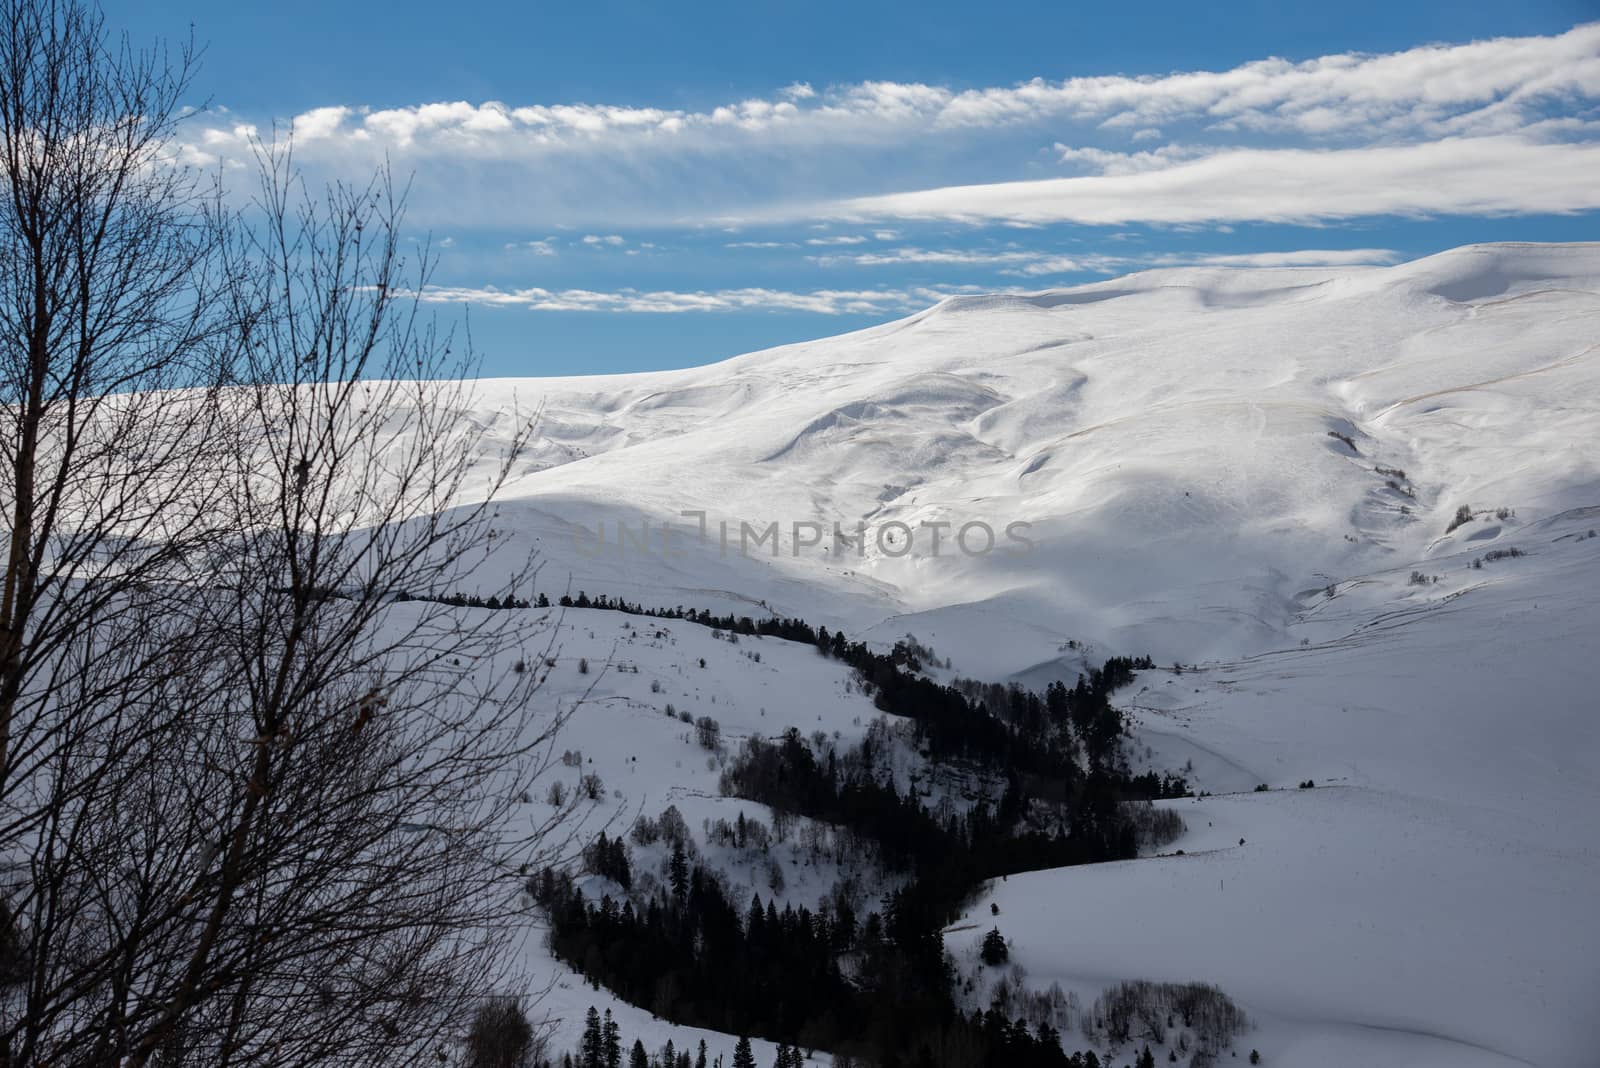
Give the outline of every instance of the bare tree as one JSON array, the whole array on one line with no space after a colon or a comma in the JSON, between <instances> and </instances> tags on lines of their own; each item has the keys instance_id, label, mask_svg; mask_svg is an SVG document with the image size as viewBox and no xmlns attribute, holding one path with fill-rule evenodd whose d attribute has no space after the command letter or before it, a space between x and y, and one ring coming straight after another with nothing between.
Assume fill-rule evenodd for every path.
<instances>
[{"instance_id":1,"label":"bare tree","mask_svg":"<svg viewBox=\"0 0 1600 1068\"><path fill-rule=\"evenodd\" d=\"M169 579L218 528L210 520L217 482L206 475L217 443L216 407L172 392L216 383L222 288L214 270L219 242L194 175L161 163L193 65L186 50L170 65L164 55L111 51L98 19L82 7L35 0L7 0L0 27L0 397L4 410L0 481L6 560L0 603L0 803L52 747L30 686L84 624L124 591ZM126 651L115 644L101 651L120 659Z\"/></svg>"},{"instance_id":2,"label":"bare tree","mask_svg":"<svg viewBox=\"0 0 1600 1068\"><path fill-rule=\"evenodd\" d=\"M289 153L263 147L255 199L232 217L172 157L173 131L192 63L111 46L98 18L72 0L10 0L0 43L5 262L0 268L8 550L0 642L0 1065L380 1065L459 1060L472 1018L488 996L512 988L526 872L560 846L569 808L521 804L548 764L562 715L532 701L538 673L513 670L542 636L523 613L450 608L432 598L481 584L527 591L531 564L493 559L497 494L530 429L521 419L490 434L469 420L471 352L418 314L428 261L407 263L399 234L403 200L388 179L311 196L294 177Z\"/></svg>"}]
</instances>

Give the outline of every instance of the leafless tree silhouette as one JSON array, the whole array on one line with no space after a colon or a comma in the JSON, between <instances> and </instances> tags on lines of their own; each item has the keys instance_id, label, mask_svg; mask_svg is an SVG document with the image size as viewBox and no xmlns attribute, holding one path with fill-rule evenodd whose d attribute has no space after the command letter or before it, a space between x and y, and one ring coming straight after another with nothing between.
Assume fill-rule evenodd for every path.
<instances>
[{"instance_id":1,"label":"leafless tree silhouette","mask_svg":"<svg viewBox=\"0 0 1600 1068\"><path fill-rule=\"evenodd\" d=\"M491 436L467 419L474 363L468 346L418 314L430 263L402 255L403 198L385 174L366 187L304 190L286 148L260 146L255 195L239 210L175 157L175 132L194 69L192 50L137 52L110 39L98 15L74 0L8 0L0 36L0 350L6 558L0 649L0 1065L380 1065L460 1061L472 1019L489 997L512 987L512 948L523 932L523 873L562 847L570 806L526 805L564 716L535 699L537 673L514 670L551 633L530 613L449 608L425 597L490 583L501 593L530 588L532 562L486 566L495 533L497 495L531 425L521 420Z\"/></svg>"}]
</instances>

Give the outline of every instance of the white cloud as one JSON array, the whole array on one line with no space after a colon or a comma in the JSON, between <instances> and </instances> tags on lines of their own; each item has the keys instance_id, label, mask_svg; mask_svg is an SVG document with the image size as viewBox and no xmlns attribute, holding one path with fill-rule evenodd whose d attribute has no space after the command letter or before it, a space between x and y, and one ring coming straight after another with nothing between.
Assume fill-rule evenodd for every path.
<instances>
[{"instance_id":1,"label":"white cloud","mask_svg":"<svg viewBox=\"0 0 1600 1068\"><path fill-rule=\"evenodd\" d=\"M869 239L863 236L855 235L837 235L833 236L808 239L805 243L811 246L846 246L866 243Z\"/></svg>"},{"instance_id":2,"label":"white cloud","mask_svg":"<svg viewBox=\"0 0 1600 1068\"><path fill-rule=\"evenodd\" d=\"M1600 137L1600 21L1559 34L1423 46L1386 54L1342 53L1295 61L1270 56L1224 70L1028 81L959 91L939 85L878 81L817 88L806 82L699 110L609 104L436 101L374 110L351 102L312 109L293 118L298 164L347 176L390 161L413 174L413 219L436 226L562 225L596 228L828 217L965 219L1021 228L1055 221L1147 221L1174 225L1235 220L1319 220L1387 213L1570 211L1593 207L1592 148ZM271 117L220 114L195 119L174 157L201 167L237 160ZM930 157L993 163L988 172L963 166L962 175L1018 175L1058 138L1057 154L1080 177L894 192L944 183L951 172L928 171Z\"/></svg>"},{"instance_id":3,"label":"white cloud","mask_svg":"<svg viewBox=\"0 0 1600 1068\"><path fill-rule=\"evenodd\" d=\"M509 242L504 245L505 251L526 251L538 256L557 256L559 252L556 246L557 239L553 237L548 237L543 239L520 242Z\"/></svg>"},{"instance_id":4,"label":"white cloud","mask_svg":"<svg viewBox=\"0 0 1600 1068\"><path fill-rule=\"evenodd\" d=\"M1124 267L1124 262L1112 257L1075 257L1060 255L1040 255L1020 266L1004 269L999 273L1019 277L1040 277L1054 275L1080 273L1086 271L1097 271L1101 273L1114 273Z\"/></svg>"},{"instance_id":5,"label":"white cloud","mask_svg":"<svg viewBox=\"0 0 1600 1068\"><path fill-rule=\"evenodd\" d=\"M338 130L350 112L350 108L342 106L330 106L312 109L296 117L293 121L293 129L296 140L302 144L331 136Z\"/></svg>"},{"instance_id":6,"label":"white cloud","mask_svg":"<svg viewBox=\"0 0 1600 1068\"><path fill-rule=\"evenodd\" d=\"M1397 250L1374 248L1359 248L1338 250L1313 249L1235 254L1171 255L1158 256L1145 261L1157 266L1184 265L1235 267L1274 267L1388 265L1399 262L1403 257Z\"/></svg>"},{"instance_id":7,"label":"white cloud","mask_svg":"<svg viewBox=\"0 0 1600 1068\"><path fill-rule=\"evenodd\" d=\"M952 295L979 292L997 292L993 287L959 286L937 286L890 289L791 291L762 288L741 288L704 291L645 291L634 289L607 291L531 288L507 290L491 287L430 287L421 294L424 302L461 303L525 308L537 311L571 311L629 313L729 312L733 311L804 312L827 315L860 314L897 314L920 310Z\"/></svg>"},{"instance_id":8,"label":"white cloud","mask_svg":"<svg viewBox=\"0 0 1600 1068\"><path fill-rule=\"evenodd\" d=\"M1058 143L1053 146L1063 164L1083 164L1083 169L1108 174L1130 174L1159 169L1183 160L1204 157L1209 151L1201 146L1174 144L1139 152L1121 152L1094 147L1073 147Z\"/></svg>"},{"instance_id":9,"label":"white cloud","mask_svg":"<svg viewBox=\"0 0 1600 1068\"><path fill-rule=\"evenodd\" d=\"M1561 34L1420 47L1388 54L1341 53L1298 62L1268 57L1224 71L1194 71L1155 76L1109 76L1023 83L961 91L918 83L866 82L818 91L801 81L779 90L773 99L751 98L700 111L580 103L510 106L501 102L434 102L377 111L343 104L310 110L293 119L300 140L364 145L374 155L389 150L513 158L532 153L600 146L674 148L694 133L694 152L715 141L731 148L742 144L840 144L839 140L949 136L949 130L1066 121L1109 129L1140 140L1159 138L1162 124L1193 121L1212 128L1292 131L1312 136L1501 133L1528 125L1549 102L1600 99L1600 23L1590 23ZM236 140L232 124L201 135Z\"/></svg>"},{"instance_id":10,"label":"white cloud","mask_svg":"<svg viewBox=\"0 0 1600 1068\"><path fill-rule=\"evenodd\" d=\"M824 266L853 265L858 266L884 266L910 264L996 265L1026 263L1041 258L1041 253L1022 250L971 250L957 249L931 250L907 247L875 252L810 257L814 263Z\"/></svg>"},{"instance_id":11,"label":"white cloud","mask_svg":"<svg viewBox=\"0 0 1600 1068\"><path fill-rule=\"evenodd\" d=\"M685 291L626 288L611 291L533 287L505 289L494 286L429 286L419 296L428 303L462 303L540 311L647 314L755 312L797 312L832 316L855 314L888 316L914 312L956 295L1037 292L1037 288L972 284L940 285L895 288L825 289L806 291L751 287ZM1156 266L1216 266L1231 267L1322 266L1395 263L1400 255L1388 249L1355 249L1347 250L1298 250L1241 254L1165 254L1146 257L1066 256L1018 251L1014 255L1033 257L1024 265L1000 273L1032 278L1089 271L1107 274L1133 268ZM968 262L942 259L933 262Z\"/></svg>"},{"instance_id":12,"label":"white cloud","mask_svg":"<svg viewBox=\"0 0 1600 1068\"><path fill-rule=\"evenodd\" d=\"M1000 271L1005 275L1031 278L1087 272L1114 274L1138 269L1184 267L1264 268L1307 267L1378 266L1397 263L1404 257L1390 249L1360 248L1331 250L1315 249L1220 254L1212 253L1173 253L1137 256L1118 256L1096 255L1073 257L1042 254L1030 263Z\"/></svg>"},{"instance_id":13,"label":"white cloud","mask_svg":"<svg viewBox=\"0 0 1600 1068\"><path fill-rule=\"evenodd\" d=\"M1444 126L1501 129L1498 112L1527 110L1540 101L1600 94L1600 23L1590 23L1557 36L1495 39L1458 45L1431 45L1388 54L1342 53L1296 63L1277 58L1254 61L1223 72L1201 71L1142 77L1114 76L1070 79L1056 84L1038 80L1014 87L973 90L956 95L940 110L941 125L989 125L1063 115L1122 128L1144 129L1171 120L1201 118L1210 123L1240 128L1287 128L1315 134L1382 127L1444 130Z\"/></svg>"},{"instance_id":14,"label":"white cloud","mask_svg":"<svg viewBox=\"0 0 1600 1068\"><path fill-rule=\"evenodd\" d=\"M622 236L613 234L609 235L600 235L588 234L581 238L582 243L591 246L602 246L619 247L625 244L626 240Z\"/></svg>"},{"instance_id":15,"label":"white cloud","mask_svg":"<svg viewBox=\"0 0 1600 1068\"><path fill-rule=\"evenodd\" d=\"M1144 267L1201 266L1238 267L1272 267L1395 264L1401 257L1395 250L1367 248L1336 250L1312 249L1234 254L1180 253L1111 256L1102 254L1067 255L1043 250L1013 249L937 249L901 248L878 252L811 257L812 261L823 266L891 266L911 264L999 267L1001 274L1019 277L1035 277L1091 271L1105 273Z\"/></svg>"},{"instance_id":16,"label":"white cloud","mask_svg":"<svg viewBox=\"0 0 1600 1068\"><path fill-rule=\"evenodd\" d=\"M841 201L821 213L842 218L938 219L971 222L1118 224L1132 222L1175 224L1234 221L1309 222L1379 215L1566 213L1600 208L1600 144L1540 143L1517 137L1481 137L1408 145L1327 150L1285 149L1233 149L1166 166L1089 176L951 187Z\"/></svg>"}]
</instances>

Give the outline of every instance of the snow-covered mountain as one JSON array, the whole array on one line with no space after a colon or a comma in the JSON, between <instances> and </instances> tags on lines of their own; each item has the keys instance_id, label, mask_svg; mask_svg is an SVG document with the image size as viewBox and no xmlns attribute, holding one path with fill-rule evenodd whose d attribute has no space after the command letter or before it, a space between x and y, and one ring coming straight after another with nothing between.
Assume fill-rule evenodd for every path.
<instances>
[{"instance_id":1,"label":"snow-covered mountain","mask_svg":"<svg viewBox=\"0 0 1600 1068\"><path fill-rule=\"evenodd\" d=\"M1177 855L1013 877L991 896L1031 980L1085 993L1122 978L1217 980L1263 1024L1255 1044L1271 1064L1583 1065L1600 1056L1597 890L1600 886L1600 625L1600 244L1471 246L1394 268L1169 269L1036 295L954 299L897 323L679 372L482 383L473 416L492 428L537 407L540 426L501 503L501 552L542 554L544 592L603 592L645 604L795 615L885 643L912 632L964 675L1041 685L1113 654L1148 654L1186 669L1145 672L1122 696L1138 721L1134 750L1151 768L1181 770L1212 797L1176 803L1191 828ZM643 658L649 671L607 682L574 723L590 753L650 743L635 721L670 697L696 714L712 711L680 681L704 650L680 634ZM731 734L799 728L860 726L841 678L767 654L760 685L810 697L790 704L737 687L721 698ZM655 774L622 760L605 779L646 812L709 793L692 747L673 757L673 720L649 717L663 735ZM624 634L568 622L571 645L604 659ZM970 958L990 910L948 935L958 959ZM554 670L551 684L575 699L593 680ZM866 547L837 544L834 525L852 538L864 524ZM777 543L750 539L776 523Z\"/></svg>"},{"instance_id":2,"label":"snow-covered mountain","mask_svg":"<svg viewBox=\"0 0 1600 1068\"><path fill-rule=\"evenodd\" d=\"M584 378L486 381L480 417L504 420L513 402L542 411L537 440L508 492L514 533L536 540L551 569L587 586L663 603L715 595L764 601L775 611L936 636L952 605L967 619L982 614L1002 649L968 654L969 670L1016 671L1073 637L1186 661L1264 651L1302 638L1309 592L1339 578L1413 563L1514 535L1519 524L1600 501L1599 362L1600 250L1592 245L1472 246L1395 268L1167 269L1034 296L958 297L897 323L684 371ZM972 521L996 531L997 549L980 557L951 544L959 527ZM1459 507L1516 510L1516 517L1444 531ZM741 522L760 532L777 522L782 540L776 559L768 542L736 552ZM868 524L867 552L833 544L835 523L849 536ZM820 523L820 544L794 546L794 524ZM1003 532L1019 520L1036 548L1022 555ZM926 522L951 523L935 556ZM894 542L897 522L915 533L910 553ZM733 549L721 552L717 524L727 522ZM662 523L675 525L672 553L663 552ZM652 530L649 555L636 545L643 524ZM976 527L966 541L976 553L987 539Z\"/></svg>"}]
</instances>

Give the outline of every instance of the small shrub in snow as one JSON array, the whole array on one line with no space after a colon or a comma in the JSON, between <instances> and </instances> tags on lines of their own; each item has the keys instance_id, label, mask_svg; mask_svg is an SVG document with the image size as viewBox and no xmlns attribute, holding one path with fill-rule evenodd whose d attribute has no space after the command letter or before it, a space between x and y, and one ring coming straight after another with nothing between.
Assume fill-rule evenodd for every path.
<instances>
[{"instance_id":1,"label":"small shrub in snow","mask_svg":"<svg viewBox=\"0 0 1600 1068\"><path fill-rule=\"evenodd\" d=\"M466 1065L470 1068L520 1068L533 1062L536 1055L534 1030L519 1000L509 997L494 997L485 1002L476 1012L466 1042Z\"/></svg>"},{"instance_id":2,"label":"small shrub in snow","mask_svg":"<svg viewBox=\"0 0 1600 1068\"><path fill-rule=\"evenodd\" d=\"M717 720L709 716L701 716L695 722L697 742L701 748L714 752L720 747L720 725Z\"/></svg>"},{"instance_id":3,"label":"small shrub in snow","mask_svg":"<svg viewBox=\"0 0 1600 1068\"><path fill-rule=\"evenodd\" d=\"M1346 445L1354 452L1359 453L1354 440L1351 436L1336 430L1328 430L1327 435L1342 442Z\"/></svg>"},{"instance_id":4,"label":"small shrub in snow","mask_svg":"<svg viewBox=\"0 0 1600 1068\"><path fill-rule=\"evenodd\" d=\"M1446 529L1446 534L1450 533L1461 526L1473 520L1473 514L1469 505L1462 505L1457 510L1452 520Z\"/></svg>"},{"instance_id":5,"label":"small shrub in snow","mask_svg":"<svg viewBox=\"0 0 1600 1068\"><path fill-rule=\"evenodd\" d=\"M1185 1030L1179 1034L1177 1045L1180 1050L1188 1050L1188 1030L1195 1032L1200 1048L1195 1060L1203 1053L1207 1055L1207 1064L1215 1051L1231 1046L1233 1037L1251 1027L1248 1018L1219 988L1203 983L1164 983L1138 980L1121 982L1104 991L1093 1007L1093 1016L1103 1023L1112 1042L1126 1042L1132 1037L1135 1024L1139 1024L1142 1033L1158 1033L1169 1014L1177 1014Z\"/></svg>"},{"instance_id":6,"label":"small shrub in snow","mask_svg":"<svg viewBox=\"0 0 1600 1068\"><path fill-rule=\"evenodd\" d=\"M590 772L584 775L580 781L579 790L581 796L592 801L599 801L604 797L605 791L601 778L598 774Z\"/></svg>"},{"instance_id":7,"label":"small shrub in snow","mask_svg":"<svg viewBox=\"0 0 1600 1068\"><path fill-rule=\"evenodd\" d=\"M1124 812L1131 820L1140 848L1156 848L1169 843L1179 837L1186 829L1184 822L1177 812L1169 808L1159 808L1148 801L1124 803Z\"/></svg>"},{"instance_id":8,"label":"small shrub in snow","mask_svg":"<svg viewBox=\"0 0 1600 1068\"><path fill-rule=\"evenodd\" d=\"M589 674L589 664L587 658L580 658L578 666L579 674Z\"/></svg>"},{"instance_id":9,"label":"small shrub in snow","mask_svg":"<svg viewBox=\"0 0 1600 1068\"><path fill-rule=\"evenodd\" d=\"M654 823L653 827L656 834L669 845L687 850L692 856L695 850L692 837L686 822L677 807L670 804Z\"/></svg>"},{"instance_id":10,"label":"small shrub in snow","mask_svg":"<svg viewBox=\"0 0 1600 1068\"><path fill-rule=\"evenodd\" d=\"M1503 559L1523 557L1525 553L1515 547L1508 547L1507 549L1501 550L1494 550L1485 554L1483 558L1484 562L1494 562Z\"/></svg>"},{"instance_id":11,"label":"small shrub in snow","mask_svg":"<svg viewBox=\"0 0 1600 1068\"><path fill-rule=\"evenodd\" d=\"M658 824L649 817L641 815L635 822L631 829L630 836L634 843L641 846L651 846L660 839L660 829Z\"/></svg>"}]
</instances>

